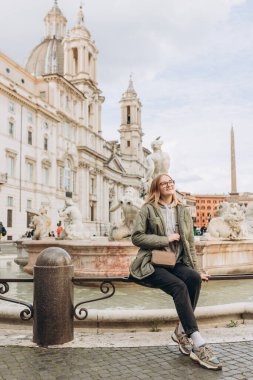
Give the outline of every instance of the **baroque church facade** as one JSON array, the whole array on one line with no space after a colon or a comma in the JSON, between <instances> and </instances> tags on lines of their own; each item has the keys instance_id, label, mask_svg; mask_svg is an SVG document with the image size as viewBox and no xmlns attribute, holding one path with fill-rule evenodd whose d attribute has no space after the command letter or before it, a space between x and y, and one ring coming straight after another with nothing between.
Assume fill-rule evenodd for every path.
<instances>
[{"instance_id":1,"label":"baroque church facade","mask_svg":"<svg viewBox=\"0 0 253 380\"><path fill-rule=\"evenodd\" d=\"M141 105L131 80L120 101L121 109L121 118L119 130L119 141L107 141L102 137L101 115L104 98L98 86L96 71L98 52L90 33L85 26L83 8L79 9L76 25L66 34L67 21L59 7L55 0L53 6L44 19L45 25L45 39L31 51L25 69L0 52L0 148L1 152L0 173L0 219L7 228L7 238L16 240L26 231L33 211L43 207L47 209L54 230L59 219L58 210L63 208L67 193L80 208L86 229L92 234L101 235L108 233L111 223L118 223L121 218L121 211L109 213L110 206L121 198L127 186L132 186L139 192L140 180L145 174L145 158L150 152L142 146Z\"/></svg>"}]
</instances>

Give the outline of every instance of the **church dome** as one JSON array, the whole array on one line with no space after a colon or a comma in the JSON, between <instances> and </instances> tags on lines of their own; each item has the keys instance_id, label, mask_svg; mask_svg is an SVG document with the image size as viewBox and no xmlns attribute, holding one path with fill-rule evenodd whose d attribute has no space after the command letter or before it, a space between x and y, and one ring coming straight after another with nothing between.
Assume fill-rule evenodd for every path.
<instances>
[{"instance_id":1,"label":"church dome","mask_svg":"<svg viewBox=\"0 0 253 380\"><path fill-rule=\"evenodd\" d=\"M64 64L64 52L62 43L62 39L58 39L54 37L52 38L47 38L33 49L28 59L26 66L27 71L33 75L38 76L46 74L57 73L63 76Z\"/></svg>"},{"instance_id":2,"label":"church dome","mask_svg":"<svg viewBox=\"0 0 253 380\"><path fill-rule=\"evenodd\" d=\"M45 37L43 41L33 49L28 59L26 66L27 71L28 71L35 76L38 76L46 74L57 73L63 75L64 65L64 51L62 41L66 33L66 25L67 21L59 7L58 8L57 0L55 0L52 8L47 14L44 19L45 27Z\"/></svg>"}]
</instances>

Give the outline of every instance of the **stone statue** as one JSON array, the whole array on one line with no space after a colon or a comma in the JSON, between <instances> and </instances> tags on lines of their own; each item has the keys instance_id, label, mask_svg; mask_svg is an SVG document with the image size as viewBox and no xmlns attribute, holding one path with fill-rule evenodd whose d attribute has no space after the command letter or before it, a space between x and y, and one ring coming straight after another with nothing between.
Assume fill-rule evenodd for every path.
<instances>
[{"instance_id":1,"label":"stone statue","mask_svg":"<svg viewBox=\"0 0 253 380\"><path fill-rule=\"evenodd\" d=\"M235 240L246 239L248 236L247 230L245 222L245 214L244 210L240 205L236 203L232 203L224 202L219 212L220 216L213 218L210 222L208 226L207 232L210 236L212 238Z\"/></svg>"},{"instance_id":2,"label":"stone statue","mask_svg":"<svg viewBox=\"0 0 253 380\"><path fill-rule=\"evenodd\" d=\"M41 208L40 208L39 212L34 212L34 217L33 215L30 225L29 223L29 227L33 229L33 233L32 238L34 240L41 240L49 237L50 228L51 224L51 220L49 216L47 216L47 210L43 207Z\"/></svg>"},{"instance_id":3,"label":"stone statue","mask_svg":"<svg viewBox=\"0 0 253 380\"><path fill-rule=\"evenodd\" d=\"M249 202L246 209L245 216L245 222L248 234L252 239L253 237L253 202Z\"/></svg>"},{"instance_id":4,"label":"stone statue","mask_svg":"<svg viewBox=\"0 0 253 380\"><path fill-rule=\"evenodd\" d=\"M142 178L142 183L144 191L147 192L150 185L153 179L154 178L158 175L162 173L168 173L170 165L170 159L169 155L161 150L161 147L163 143L163 141L158 137L151 143L151 147L153 151L154 152L147 156L146 160L147 170L145 175L143 179Z\"/></svg>"},{"instance_id":5,"label":"stone statue","mask_svg":"<svg viewBox=\"0 0 253 380\"><path fill-rule=\"evenodd\" d=\"M125 238L130 237L132 232L133 226L137 215L140 209L143 204L143 200L140 199L135 193L135 189L132 187L127 187L125 191L124 196L120 198L117 204L112 206L109 211L113 212L120 208L122 209L123 213L123 217L119 226L112 226L109 236L109 240L121 240Z\"/></svg>"},{"instance_id":6,"label":"stone statue","mask_svg":"<svg viewBox=\"0 0 253 380\"><path fill-rule=\"evenodd\" d=\"M84 226L82 222L82 216L80 211L78 207L76 206L71 198L67 198L65 201L65 206L59 213L59 217L63 219L64 223L64 228L61 235L62 238L68 240L81 240L89 238L88 234L85 234L84 230Z\"/></svg>"}]
</instances>

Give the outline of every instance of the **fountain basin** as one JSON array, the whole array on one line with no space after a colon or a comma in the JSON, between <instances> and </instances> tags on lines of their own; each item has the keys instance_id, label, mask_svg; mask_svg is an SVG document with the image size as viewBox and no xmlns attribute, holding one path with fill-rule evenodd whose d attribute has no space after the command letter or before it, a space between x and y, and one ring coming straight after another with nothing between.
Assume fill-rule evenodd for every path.
<instances>
[{"instance_id":1,"label":"fountain basin","mask_svg":"<svg viewBox=\"0 0 253 380\"><path fill-rule=\"evenodd\" d=\"M210 275L219 274L232 274L249 273L253 273L253 240L248 240L243 240L232 241L228 240L220 240L200 241L196 242L196 250L199 262L200 267L207 271Z\"/></svg>"},{"instance_id":2,"label":"fountain basin","mask_svg":"<svg viewBox=\"0 0 253 380\"><path fill-rule=\"evenodd\" d=\"M71 257L74 268L74 275L77 277L93 278L116 277L127 277L129 274L129 266L132 260L137 255L138 248L128 241L119 242L109 241L106 239L103 238L89 241L79 240L53 240L24 241L22 244L24 248L28 253L28 264L23 268L26 273L32 274L35 263L40 252L46 248L51 247L59 247L65 249Z\"/></svg>"},{"instance_id":3,"label":"fountain basin","mask_svg":"<svg viewBox=\"0 0 253 380\"><path fill-rule=\"evenodd\" d=\"M115 277L128 277L129 273L129 265L137 253L138 249L129 241L110 241L106 238L95 238L97 239L87 241L81 240L37 240L22 241L22 246L28 253L28 263L24 268L25 272L32 274L35 263L40 252L44 249L50 247L60 247L66 250L71 257L74 267L74 275L77 277L94 278ZM253 273L253 240L228 241L212 240L210 241L196 241L195 245L200 268L206 271L211 275L218 274L226 274Z\"/></svg>"}]
</instances>

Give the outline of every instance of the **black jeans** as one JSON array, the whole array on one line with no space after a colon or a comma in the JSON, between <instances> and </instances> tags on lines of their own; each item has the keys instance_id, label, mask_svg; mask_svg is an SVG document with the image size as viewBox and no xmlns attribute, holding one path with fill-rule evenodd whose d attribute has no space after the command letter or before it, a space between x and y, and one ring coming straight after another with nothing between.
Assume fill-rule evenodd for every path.
<instances>
[{"instance_id":1,"label":"black jeans","mask_svg":"<svg viewBox=\"0 0 253 380\"><path fill-rule=\"evenodd\" d=\"M176 310L185 332L188 336L199 329L194 313L198 300L202 281L199 273L191 268L181 263L177 263L174 268L169 269L157 266L155 268L155 272L149 276L139 281L135 279L135 282L148 286L161 289L166 293L172 296L175 304Z\"/></svg>"}]
</instances>

